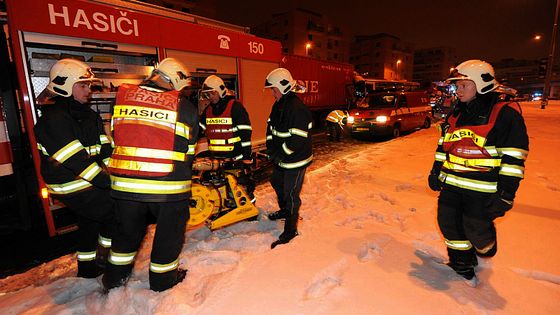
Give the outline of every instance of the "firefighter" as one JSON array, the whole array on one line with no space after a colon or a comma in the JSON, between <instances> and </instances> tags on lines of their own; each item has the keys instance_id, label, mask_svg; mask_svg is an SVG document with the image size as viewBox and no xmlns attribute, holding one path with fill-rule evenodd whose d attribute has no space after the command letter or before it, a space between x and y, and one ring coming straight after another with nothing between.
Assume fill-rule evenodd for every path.
<instances>
[{"instance_id":1,"label":"firefighter","mask_svg":"<svg viewBox=\"0 0 560 315\"><path fill-rule=\"evenodd\" d=\"M493 257L497 251L496 231L493 220L502 216L513 207L515 195L520 183L524 176L524 166L528 153L528 136L519 104L514 102L501 101L505 88L501 87L495 78L494 69L490 64L479 60L469 60L458 65L448 80L456 85L459 102L443 126L442 135L437 147L433 167L428 178L429 187L435 191L440 191L438 202L438 223L445 240L449 258L448 265L464 278L475 281L476 277L474 269L477 264L477 255L481 257Z\"/></svg>"},{"instance_id":2,"label":"firefighter","mask_svg":"<svg viewBox=\"0 0 560 315\"><path fill-rule=\"evenodd\" d=\"M77 253L78 277L94 278L102 272L107 259L114 227L114 202L110 195L110 180L106 166L112 151L110 141L105 133L101 117L87 105L91 93L90 86L95 77L88 65L83 62L72 59L61 59L54 64L49 73L50 80L46 88L53 96L54 105L46 105L41 108L42 114L34 128L36 138L41 160L41 174L51 196L59 200L76 214L78 230L78 249Z\"/></svg>"},{"instance_id":3,"label":"firefighter","mask_svg":"<svg viewBox=\"0 0 560 315\"><path fill-rule=\"evenodd\" d=\"M275 101L268 119L266 142L267 152L274 165L273 173L271 177L271 184L276 192L280 209L268 215L270 220L285 219L284 230L276 241L271 244L272 249L278 245L287 243L298 235L297 227L301 202L300 195L306 170L313 160L311 139L312 117L308 109L292 90L296 84L290 72L284 68L277 68L269 73L265 81L265 88L270 88Z\"/></svg>"},{"instance_id":4,"label":"firefighter","mask_svg":"<svg viewBox=\"0 0 560 315\"><path fill-rule=\"evenodd\" d=\"M253 162L252 157L251 145L252 128L248 113L242 103L235 99L235 96L230 93L222 79L215 75L211 75L205 79L200 92L200 97L203 101L208 100L210 105L205 108L200 120L200 125L206 135L208 143L208 150L213 158L224 159L224 158L241 163L233 163L239 165L244 169L244 172L238 179L239 184L245 186L247 192L253 203L255 202L254 192L255 184L250 174L249 170Z\"/></svg>"},{"instance_id":5,"label":"firefighter","mask_svg":"<svg viewBox=\"0 0 560 315\"><path fill-rule=\"evenodd\" d=\"M131 274L136 255L146 232L147 216L150 213L156 217L156 228L152 246L149 269L150 290L163 291L172 287L184 279L186 270L179 268L179 255L183 246L185 225L189 218L188 200L191 196L191 169L198 132L198 110L183 93L183 89L190 86L191 78L187 68L180 62L172 58L165 58L146 80L139 85L122 84L119 88L112 118L112 124L115 148L108 164L111 174L111 193L118 203L117 216L118 225L103 282L106 290L125 284Z\"/></svg>"},{"instance_id":6,"label":"firefighter","mask_svg":"<svg viewBox=\"0 0 560 315\"><path fill-rule=\"evenodd\" d=\"M348 114L341 110L332 110L326 118L328 136L330 141L335 141L340 142L345 120L348 116Z\"/></svg>"}]
</instances>

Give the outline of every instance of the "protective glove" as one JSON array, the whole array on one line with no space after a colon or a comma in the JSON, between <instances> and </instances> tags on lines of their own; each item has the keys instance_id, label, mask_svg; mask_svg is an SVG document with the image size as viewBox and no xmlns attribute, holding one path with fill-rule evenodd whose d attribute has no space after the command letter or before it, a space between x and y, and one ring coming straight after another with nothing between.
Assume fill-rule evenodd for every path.
<instances>
[{"instance_id":1,"label":"protective glove","mask_svg":"<svg viewBox=\"0 0 560 315\"><path fill-rule=\"evenodd\" d=\"M428 178L428 184L431 190L436 191L441 191L442 187L442 183L441 182L438 178L438 174L434 171L432 170L429 175Z\"/></svg>"},{"instance_id":2,"label":"protective glove","mask_svg":"<svg viewBox=\"0 0 560 315\"><path fill-rule=\"evenodd\" d=\"M493 218L495 218L504 216L506 211L510 210L513 206L513 194L508 193L504 191L500 191L491 195L488 201L485 205L489 214Z\"/></svg>"}]
</instances>

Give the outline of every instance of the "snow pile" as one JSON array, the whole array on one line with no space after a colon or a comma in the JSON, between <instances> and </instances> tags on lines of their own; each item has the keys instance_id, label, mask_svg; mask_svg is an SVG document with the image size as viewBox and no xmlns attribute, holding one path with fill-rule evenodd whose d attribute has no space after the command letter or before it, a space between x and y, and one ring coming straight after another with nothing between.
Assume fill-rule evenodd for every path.
<instances>
[{"instance_id":1,"label":"snow pile","mask_svg":"<svg viewBox=\"0 0 560 315\"><path fill-rule=\"evenodd\" d=\"M440 264L447 256L436 222L436 194L427 188L426 178L432 164L438 133L435 127L385 142L346 141L319 148L319 157L309 170L302 195L300 235L290 243L270 251L270 244L281 232L283 223L268 221L265 217L255 222L244 222L213 232L203 228L188 232L179 262L189 270L185 281L168 291L156 293L149 290L148 279L149 252L154 231L152 226L139 253L133 275L127 286L102 295L98 281L75 278L75 267L71 254L21 274L0 280L0 314L189 314L336 314L560 314L560 252L555 249L560 239L560 169L557 165L560 141L556 134L559 130L560 102L553 102L543 112L536 103L524 103L523 108L530 135L530 152L523 181L513 211L496 221L500 246L497 257L481 260L477 271L482 284L472 289ZM258 187L256 194L261 212L267 213L277 209L274 192L268 183Z\"/></svg>"}]
</instances>

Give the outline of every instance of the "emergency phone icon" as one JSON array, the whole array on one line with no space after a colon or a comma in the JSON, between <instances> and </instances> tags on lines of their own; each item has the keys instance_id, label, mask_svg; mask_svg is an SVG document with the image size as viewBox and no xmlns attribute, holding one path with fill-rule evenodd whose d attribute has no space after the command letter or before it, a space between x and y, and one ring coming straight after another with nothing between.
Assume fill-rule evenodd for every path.
<instances>
[{"instance_id":1,"label":"emergency phone icon","mask_svg":"<svg viewBox=\"0 0 560 315\"><path fill-rule=\"evenodd\" d=\"M231 40L229 36L223 35L218 35L218 37L217 37L220 42L220 46L218 46L222 49L229 49L229 43Z\"/></svg>"}]
</instances>

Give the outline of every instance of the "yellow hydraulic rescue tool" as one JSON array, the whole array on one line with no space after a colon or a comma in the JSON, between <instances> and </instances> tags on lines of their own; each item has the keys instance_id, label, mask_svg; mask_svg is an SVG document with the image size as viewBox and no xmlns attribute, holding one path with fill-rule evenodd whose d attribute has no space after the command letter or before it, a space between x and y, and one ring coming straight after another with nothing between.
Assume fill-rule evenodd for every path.
<instances>
[{"instance_id":1,"label":"yellow hydraulic rescue tool","mask_svg":"<svg viewBox=\"0 0 560 315\"><path fill-rule=\"evenodd\" d=\"M244 220L256 218L259 213L258 209L255 207L243 186L239 185L237 181L240 175L244 170L227 168L228 160L214 159L197 159L193 164L193 170L198 171L198 175L193 175L192 182L192 197L189 202L190 214L190 218L187 224L189 229L197 228L204 223L212 230L218 229L231 224Z\"/></svg>"}]
</instances>

